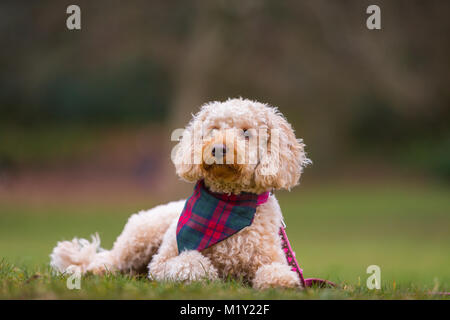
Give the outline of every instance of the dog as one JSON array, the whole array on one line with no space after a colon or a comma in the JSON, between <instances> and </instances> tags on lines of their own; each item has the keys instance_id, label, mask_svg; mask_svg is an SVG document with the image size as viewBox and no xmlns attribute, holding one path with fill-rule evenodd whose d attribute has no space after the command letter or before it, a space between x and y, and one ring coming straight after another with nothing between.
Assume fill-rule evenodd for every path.
<instances>
[{"instance_id":1,"label":"dog","mask_svg":"<svg viewBox=\"0 0 450 320\"><path fill-rule=\"evenodd\" d=\"M273 191L281 189L289 190L298 184L304 167L310 163L305 153L303 141L296 138L291 126L277 108L259 102L238 98L220 102L211 102L203 105L187 126L173 154L176 172L181 179L196 184L194 194L187 200L175 201L133 214L110 250L101 249L98 235L92 236L92 241L76 238L71 241L58 242L51 254L51 268L60 273L75 272L101 274L107 272L148 273L149 278L158 281L173 281L186 282L235 278L250 284L257 289L276 287L287 288L301 288L298 277L288 264L281 246L279 230L283 222L282 212ZM195 210L209 211L195 207L207 208L211 202L192 205L201 198L212 202L219 207L227 208L232 227L218 223L214 224L215 234L206 240L208 233L197 232L207 228L208 220L202 225L204 217L197 217ZM228 205L237 199L244 201ZM217 233L217 239L207 246ZM210 211L219 211L214 205ZM193 216L201 220L193 222ZM237 220L240 225L233 229ZM231 212L237 208L238 214ZM241 211L245 217L243 221Z\"/></svg>"}]
</instances>

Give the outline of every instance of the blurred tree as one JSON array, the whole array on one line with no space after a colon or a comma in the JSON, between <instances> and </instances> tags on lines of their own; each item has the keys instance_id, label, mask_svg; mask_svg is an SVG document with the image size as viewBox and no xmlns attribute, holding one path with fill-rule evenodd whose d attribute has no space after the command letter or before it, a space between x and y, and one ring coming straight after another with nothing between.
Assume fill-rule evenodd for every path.
<instances>
[{"instance_id":1,"label":"blurred tree","mask_svg":"<svg viewBox=\"0 0 450 320\"><path fill-rule=\"evenodd\" d=\"M23 124L52 125L77 123L85 124L164 123L167 129L159 133L169 147L169 134L174 128L183 126L203 102L239 96L260 100L278 106L305 140L316 168L348 160L358 150L377 152L382 157L392 151L408 154L409 147L424 139L443 149L449 137L450 97L448 89L450 45L448 41L450 1L378 1L382 17L382 30L366 29L366 8L372 2L354 0L341 3L325 0L289 1L143 1L93 1L79 0L78 4L82 11L82 30L73 33L65 27L67 1L58 2L42 1L38 3L2 2L0 8L0 125ZM431 152L428 161L437 156Z\"/></svg>"}]
</instances>

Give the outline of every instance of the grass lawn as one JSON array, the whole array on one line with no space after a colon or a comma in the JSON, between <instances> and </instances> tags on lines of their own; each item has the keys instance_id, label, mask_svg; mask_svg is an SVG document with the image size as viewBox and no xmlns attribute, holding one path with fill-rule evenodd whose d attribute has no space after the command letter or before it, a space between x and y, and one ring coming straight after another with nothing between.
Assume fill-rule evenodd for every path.
<instances>
[{"instance_id":1,"label":"grass lawn","mask_svg":"<svg viewBox=\"0 0 450 320\"><path fill-rule=\"evenodd\" d=\"M103 247L110 248L131 213L156 203L110 205L100 204L95 206L83 204L67 207L63 204L34 205L4 201L0 205L0 255L3 259L0 265L0 298L94 298L181 299L284 299L395 298L449 298L445 296L428 295L429 291L450 291L450 205L449 188L442 186L415 186L400 183L380 186L333 185L304 189L300 187L291 193L281 192L277 195L284 213L287 226L287 232L306 277L320 277L339 283L339 289L315 289L302 292L294 290L269 290L258 292L235 281L205 283L196 283L189 285L151 282L144 277L130 277L122 275L109 275L104 277L88 276L81 278L81 290L68 290L66 286L66 276L53 276L48 267L49 255L56 241L74 237L87 237L96 231L101 235ZM382 289L369 291L366 287L366 268L370 265L378 265L381 269Z\"/></svg>"}]
</instances>

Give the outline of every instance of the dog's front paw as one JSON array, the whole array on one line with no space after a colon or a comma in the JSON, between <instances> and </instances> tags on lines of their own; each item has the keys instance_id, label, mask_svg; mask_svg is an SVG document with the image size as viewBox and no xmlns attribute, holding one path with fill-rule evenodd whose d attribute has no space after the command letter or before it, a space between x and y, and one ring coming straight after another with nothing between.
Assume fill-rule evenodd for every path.
<instances>
[{"instance_id":1,"label":"dog's front paw","mask_svg":"<svg viewBox=\"0 0 450 320\"><path fill-rule=\"evenodd\" d=\"M253 280L253 287L256 289L264 289L277 287L282 288L293 288L300 287L299 279L296 273L291 270L289 266L284 264L278 263L271 263L273 264L265 265L261 266L257 271Z\"/></svg>"},{"instance_id":2,"label":"dog's front paw","mask_svg":"<svg viewBox=\"0 0 450 320\"><path fill-rule=\"evenodd\" d=\"M163 274L152 274L152 270L150 268L149 277L151 279L162 281L166 280L170 281L189 282L195 281L214 280L218 278L218 273L216 268L212 264L210 260L199 252L195 250L185 251L177 256L172 258L165 262L164 270Z\"/></svg>"}]
</instances>

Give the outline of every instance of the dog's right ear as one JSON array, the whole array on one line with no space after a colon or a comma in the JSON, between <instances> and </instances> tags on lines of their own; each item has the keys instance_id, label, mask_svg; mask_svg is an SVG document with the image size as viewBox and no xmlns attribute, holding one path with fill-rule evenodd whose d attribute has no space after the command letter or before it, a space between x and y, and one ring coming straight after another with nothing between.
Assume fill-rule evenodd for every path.
<instances>
[{"instance_id":1,"label":"dog's right ear","mask_svg":"<svg viewBox=\"0 0 450 320\"><path fill-rule=\"evenodd\" d=\"M195 121L192 121L183 132L181 139L179 143L174 151L172 159L175 165L177 175L184 180L191 182L195 182L201 179L202 175L200 167L201 161L201 136L197 136L202 133L194 129L195 125Z\"/></svg>"}]
</instances>

